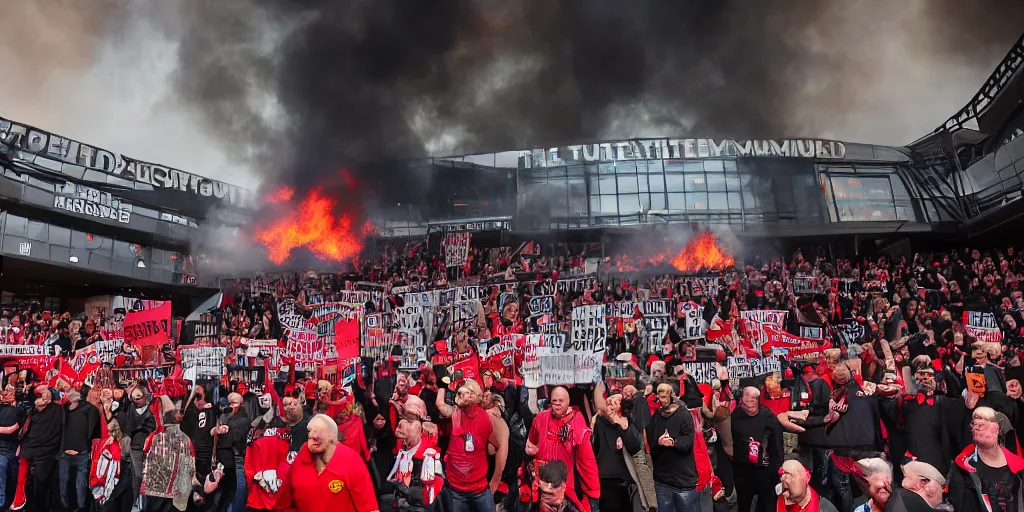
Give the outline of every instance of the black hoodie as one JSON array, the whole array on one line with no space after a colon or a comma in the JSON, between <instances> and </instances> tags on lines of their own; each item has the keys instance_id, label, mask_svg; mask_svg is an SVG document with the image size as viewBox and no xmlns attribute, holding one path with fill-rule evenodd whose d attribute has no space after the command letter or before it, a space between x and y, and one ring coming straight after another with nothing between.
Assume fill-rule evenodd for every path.
<instances>
[{"instance_id":1,"label":"black hoodie","mask_svg":"<svg viewBox=\"0 0 1024 512\"><path fill-rule=\"evenodd\" d=\"M766 407L760 405L757 414L751 416L739 406L731 414L731 425L734 447L733 466L737 467L741 466L749 468L755 465L748 458L751 439L761 444L759 451L761 459L767 453L769 471L774 471L782 465L784 452L783 448L782 429L777 417Z\"/></svg>"},{"instance_id":2,"label":"black hoodie","mask_svg":"<svg viewBox=\"0 0 1024 512\"><path fill-rule=\"evenodd\" d=\"M693 452L695 429L692 416L682 403L677 402L667 408L661 408L653 414L646 431L653 464L653 481L677 491L695 490L697 482L697 472ZM667 431L674 441L673 446L662 446L657 440Z\"/></svg>"}]
</instances>

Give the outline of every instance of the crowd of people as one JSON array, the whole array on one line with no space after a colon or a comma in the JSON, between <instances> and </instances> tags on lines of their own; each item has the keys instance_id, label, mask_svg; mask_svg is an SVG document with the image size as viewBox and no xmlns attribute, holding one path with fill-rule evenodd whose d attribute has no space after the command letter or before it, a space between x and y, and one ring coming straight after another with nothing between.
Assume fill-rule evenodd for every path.
<instances>
[{"instance_id":1,"label":"crowd of people","mask_svg":"<svg viewBox=\"0 0 1024 512\"><path fill-rule=\"evenodd\" d=\"M546 254L537 247L470 249L464 263L454 268L427 241L384 250L381 257L361 262L354 272L263 275L226 284L223 304L207 313L219 326L216 336L184 336L154 351L123 342L111 317L10 308L0 318L5 344L56 346L57 362L33 356L8 356L0 404L0 503L12 510L133 510L462 511L803 511L1024 511L1024 460L1017 434L1024 419L1023 260L1012 248L950 251L836 260L811 250L712 272L683 273L642 258L595 258L585 246L575 253ZM467 314L435 314L422 340L425 357L409 358L403 342L352 361L331 361L350 370L332 374L289 358L294 333L282 316L281 302L293 301L305 322L325 323L320 311L347 291L366 290L370 299L356 308L363 319L404 309L418 293L474 286ZM574 309L598 303L609 306L602 378L555 385L529 378L528 336L571 331ZM175 346L225 345L228 369L266 366L266 371L188 378ZM63 364L102 342L107 344L96 367L69 386L53 384ZM673 304L664 331L645 323L643 308L621 306L652 301ZM142 364L175 366L157 378L126 379L113 373ZM494 355L487 340L514 340L508 354ZM778 313L778 325L755 313ZM537 308L540 297L550 297L550 307Z\"/></svg>"}]
</instances>

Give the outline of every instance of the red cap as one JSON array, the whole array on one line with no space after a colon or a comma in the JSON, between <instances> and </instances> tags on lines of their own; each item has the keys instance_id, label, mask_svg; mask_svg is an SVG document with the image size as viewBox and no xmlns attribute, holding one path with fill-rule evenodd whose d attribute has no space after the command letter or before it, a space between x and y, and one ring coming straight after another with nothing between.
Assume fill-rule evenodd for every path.
<instances>
[{"instance_id":1,"label":"red cap","mask_svg":"<svg viewBox=\"0 0 1024 512\"><path fill-rule=\"evenodd\" d=\"M784 378L786 379L790 379L794 378L793 372L791 367L787 367L784 373Z\"/></svg>"}]
</instances>

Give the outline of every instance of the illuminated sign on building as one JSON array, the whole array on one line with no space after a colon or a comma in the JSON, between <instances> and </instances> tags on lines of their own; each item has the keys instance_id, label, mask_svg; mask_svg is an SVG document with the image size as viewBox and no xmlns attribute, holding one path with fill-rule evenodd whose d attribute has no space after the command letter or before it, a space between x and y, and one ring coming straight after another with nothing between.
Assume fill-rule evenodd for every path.
<instances>
[{"instance_id":1,"label":"illuminated sign on building","mask_svg":"<svg viewBox=\"0 0 1024 512\"><path fill-rule=\"evenodd\" d=\"M661 139L635 140L568 146L520 152L519 156L525 167L541 167L581 162L586 163L613 161L660 159L736 158L747 157L835 159L845 159L846 147L842 142L806 139L774 140L742 140L697 138L693 139Z\"/></svg>"}]
</instances>

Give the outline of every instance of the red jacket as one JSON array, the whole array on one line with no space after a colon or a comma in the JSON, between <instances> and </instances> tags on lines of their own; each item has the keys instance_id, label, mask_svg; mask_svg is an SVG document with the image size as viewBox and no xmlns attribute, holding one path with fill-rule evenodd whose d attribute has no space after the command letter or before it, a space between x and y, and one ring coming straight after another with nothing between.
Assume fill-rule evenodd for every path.
<instances>
[{"instance_id":1,"label":"red jacket","mask_svg":"<svg viewBox=\"0 0 1024 512\"><path fill-rule=\"evenodd\" d=\"M358 453L339 443L331 459L322 473L318 473L308 447L303 445L290 469L280 491L274 510L293 512L379 512L375 491L367 466Z\"/></svg>"},{"instance_id":2,"label":"red jacket","mask_svg":"<svg viewBox=\"0 0 1024 512\"><path fill-rule=\"evenodd\" d=\"M260 476L259 480L274 478L282 480L286 478L288 470L287 455L289 451L290 441L279 435L281 430L274 428L263 430L262 436L254 440L247 449L244 464L244 469L249 490L246 505L251 508L259 510L268 510L272 509L277 499L277 493L273 493L266 489L258 482L256 477Z\"/></svg>"},{"instance_id":3,"label":"red jacket","mask_svg":"<svg viewBox=\"0 0 1024 512\"><path fill-rule=\"evenodd\" d=\"M589 498L600 499L600 479L591 440L592 432L588 426L583 414L572 407L564 418L554 418L550 409L540 413L533 421L528 437L529 441L538 447L537 458L544 461L561 460L570 468L575 468L578 472L583 493ZM566 495L575 495L575 479L570 477L566 483ZM590 512L589 500L582 500L583 512ZM568 431L566 442L561 441L560 436L563 431Z\"/></svg>"}]
</instances>

